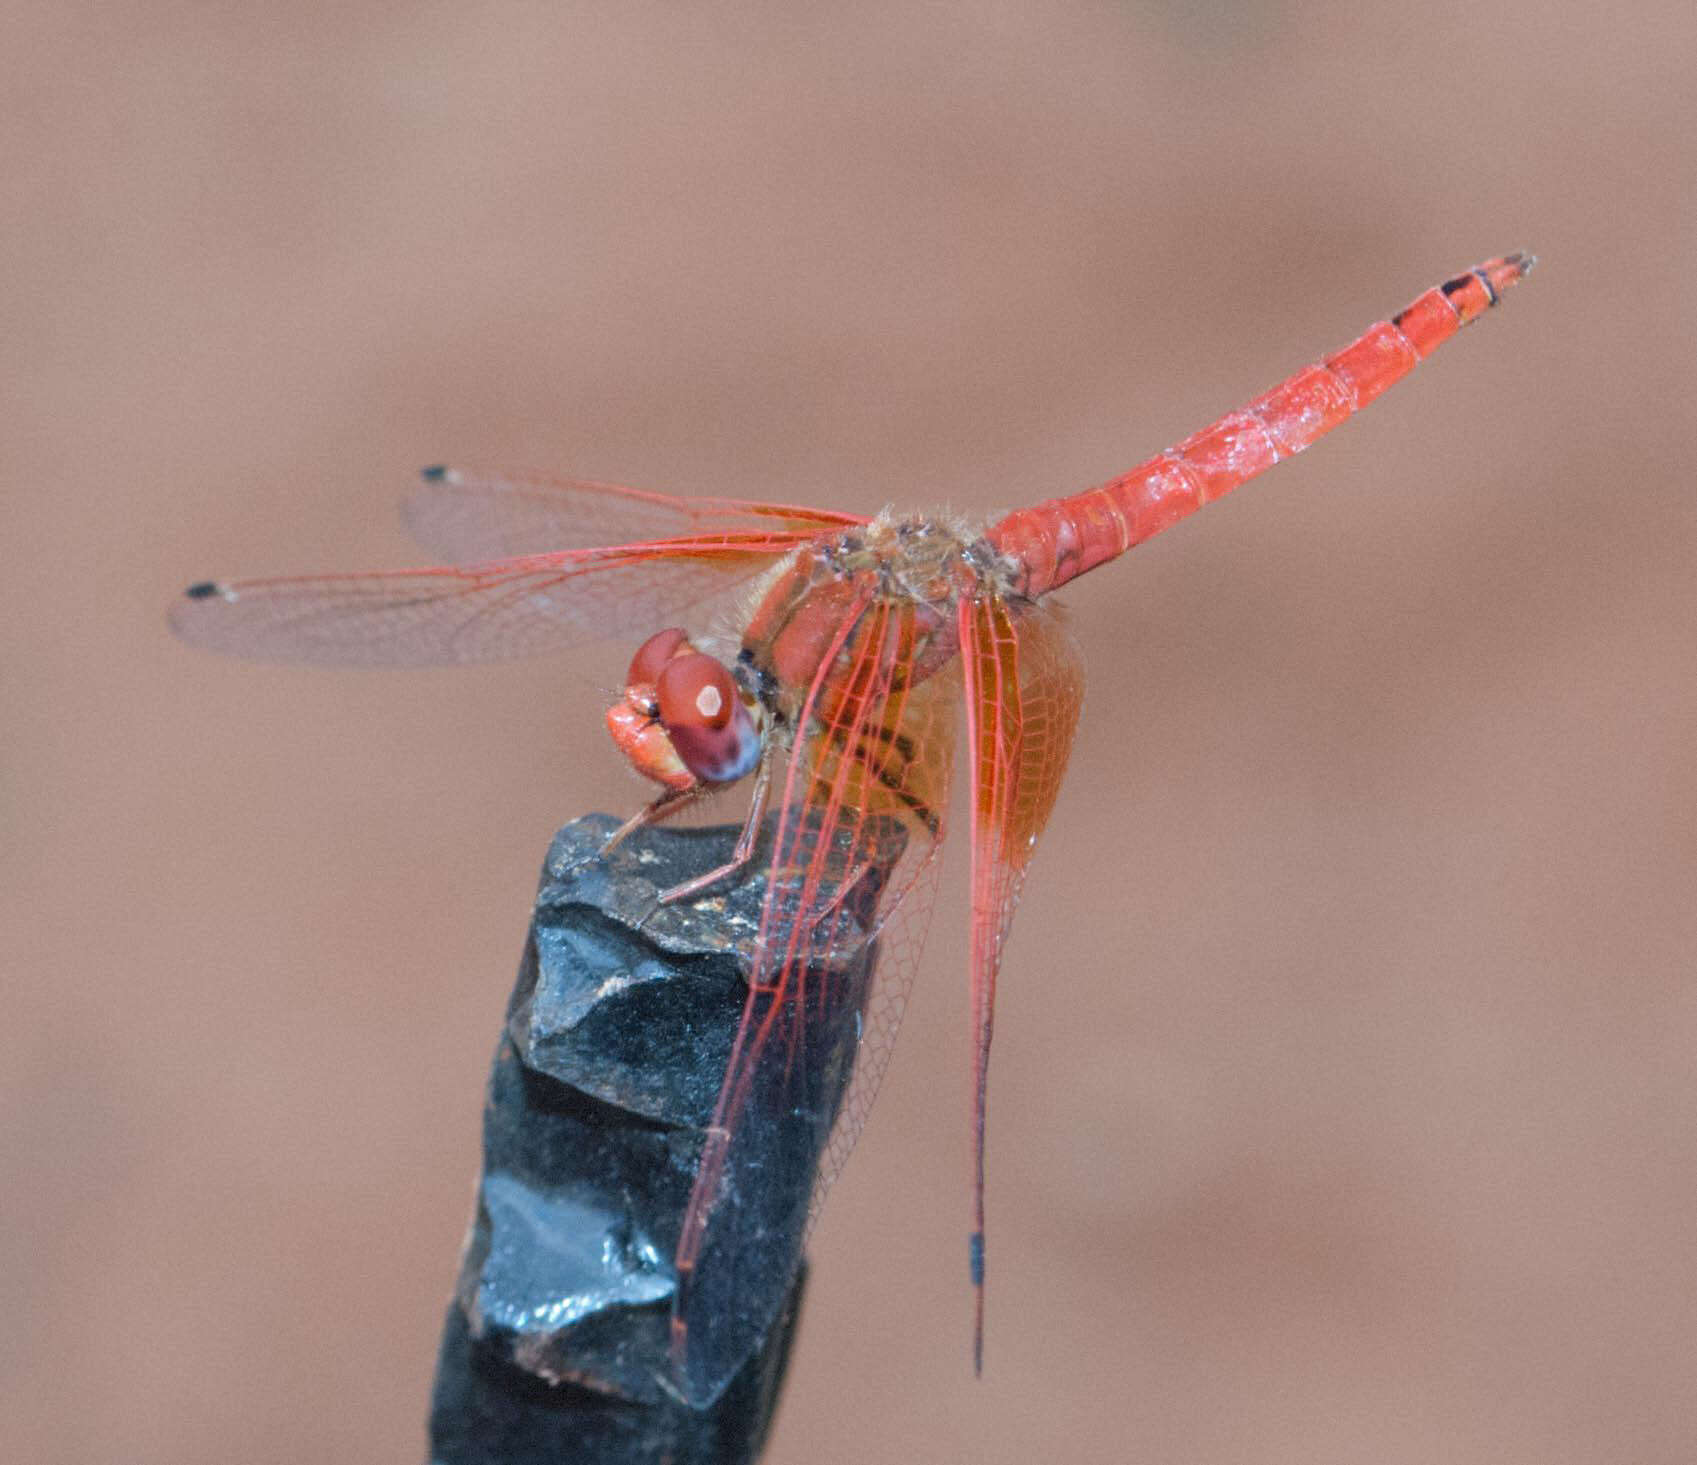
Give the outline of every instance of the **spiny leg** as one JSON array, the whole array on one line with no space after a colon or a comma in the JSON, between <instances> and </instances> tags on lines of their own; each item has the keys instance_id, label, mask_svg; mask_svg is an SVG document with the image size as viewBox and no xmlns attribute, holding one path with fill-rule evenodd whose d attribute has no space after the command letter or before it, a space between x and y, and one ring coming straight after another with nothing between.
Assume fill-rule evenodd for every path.
<instances>
[{"instance_id":1,"label":"spiny leg","mask_svg":"<svg viewBox=\"0 0 1697 1465\"><path fill-rule=\"evenodd\" d=\"M704 796L709 790L698 784L685 789L668 788L614 831L601 846L595 858L603 859L635 832L652 824L656 824L689 806Z\"/></svg>"},{"instance_id":2,"label":"spiny leg","mask_svg":"<svg viewBox=\"0 0 1697 1465\"><path fill-rule=\"evenodd\" d=\"M729 861L696 877L673 886L660 894L658 903L665 905L695 894L742 870L751 859L763 820L774 756L769 745L762 752L748 814Z\"/></svg>"}]
</instances>

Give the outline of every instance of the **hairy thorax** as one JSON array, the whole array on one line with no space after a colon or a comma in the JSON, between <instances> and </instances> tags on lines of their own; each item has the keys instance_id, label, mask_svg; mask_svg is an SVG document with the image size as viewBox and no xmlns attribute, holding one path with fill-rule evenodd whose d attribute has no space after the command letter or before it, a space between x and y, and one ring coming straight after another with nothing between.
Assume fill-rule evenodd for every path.
<instances>
[{"instance_id":1,"label":"hairy thorax","mask_svg":"<svg viewBox=\"0 0 1697 1465\"><path fill-rule=\"evenodd\" d=\"M987 595L1016 596L1010 568L982 538L944 516L897 516L885 511L866 524L814 542L784 563L768 581L744 635L736 671L751 693L782 722L791 722L815 684L853 676L855 668L895 656L909 685L926 680L953 659L958 651L957 612L962 599Z\"/></svg>"}]
</instances>

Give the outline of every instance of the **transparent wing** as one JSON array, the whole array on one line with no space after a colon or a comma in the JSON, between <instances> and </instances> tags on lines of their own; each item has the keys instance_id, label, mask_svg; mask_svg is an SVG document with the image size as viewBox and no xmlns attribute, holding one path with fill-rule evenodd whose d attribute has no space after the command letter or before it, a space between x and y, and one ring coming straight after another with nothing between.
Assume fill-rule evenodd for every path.
<instances>
[{"instance_id":1,"label":"transparent wing","mask_svg":"<svg viewBox=\"0 0 1697 1465\"><path fill-rule=\"evenodd\" d=\"M866 523L863 517L831 511L734 499L681 497L597 482L537 474L502 475L437 466L424 470L419 484L403 504L403 517L411 534L434 554L454 563L478 562L536 553L678 537L701 538L724 530L809 536Z\"/></svg>"},{"instance_id":2,"label":"transparent wing","mask_svg":"<svg viewBox=\"0 0 1697 1465\"><path fill-rule=\"evenodd\" d=\"M487 661L558 650L601 635L651 630L688 606L761 572L813 536L794 532L746 531L608 547L566 550L465 566L350 574L207 582L192 586L173 608L169 620L176 634L194 644L254 659L340 665L435 665Z\"/></svg>"},{"instance_id":3,"label":"transparent wing","mask_svg":"<svg viewBox=\"0 0 1697 1465\"><path fill-rule=\"evenodd\" d=\"M1054 804L1066 766L1083 694L1082 660L1058 610L1049 603L1020 602L1017 607L994 597L960 603L959 624L971 776L972 914L969 951L973 1048L974 1226L970 1242L971 1274L975 1291L974 1360L981 1369L983 1336L985 1141L988 1060L993 1030L995 989L1002 953L1027 866Z\"/></svg>"},{"instance_id":4,"label":"transparent wing","mask_svg":"<svg viewBox=\"0 0 1697 1465\"><path fill-rule=\"evenodd\" d=\"M934 675L914 680L926 637L937 633L913 603L881 601L868 583L853 596L806 697L797 726L806 730L779 769L768 878L748 997L694 1185L678 1248L673 1333L673 1382L680 1395L698 1404L714 1397L774 1318L799 1261L808 1187L772 1184L775 1166L791 1179L817 1173L812 1198L822 1195L858 1134L894 1041L930 907L953 751L959 685L955 659ZM794 1236L792 1256L772 1256L773 1237Z\"/></svg>"}]
</instances>

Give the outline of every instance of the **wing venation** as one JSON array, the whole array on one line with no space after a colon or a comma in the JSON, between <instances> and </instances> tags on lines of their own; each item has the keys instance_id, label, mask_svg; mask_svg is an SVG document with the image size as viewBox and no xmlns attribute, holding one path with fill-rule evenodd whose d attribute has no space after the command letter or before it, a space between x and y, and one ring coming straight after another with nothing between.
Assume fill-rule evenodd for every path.
<instances>
[{"instance_id":1,"label":"wing venation","mask_svg":"<svg viewBox=\"0 0 1697 1465\"><path fill-rule=\"evenodd\" d=\"M811 536L735 533L524 556L480 564L360 574L267 578L198 584L176 602L170 618L173 631L191 643L259 660L338 665L436 665L491 661L555 651L604 635L651 631L690 606L762 572Z\"/></svg>"},{"instance_id":2,"label":"wing venation","mask_svg":"<svg viewBox=\"0 0 1697 1465\"><path fill-rule=\"evenodd\" d=\"M420 482L403 503L403 516L411 534L430 551L451 562L485 561L535 553L682 537L697 538L725 531L746 535L772 534L787 541L865 523L864 517L834 511L729 498L692 498L586 480L531 473L503 475L468 469L437 467L424 470Z\"/></svg>"}]
</instances>

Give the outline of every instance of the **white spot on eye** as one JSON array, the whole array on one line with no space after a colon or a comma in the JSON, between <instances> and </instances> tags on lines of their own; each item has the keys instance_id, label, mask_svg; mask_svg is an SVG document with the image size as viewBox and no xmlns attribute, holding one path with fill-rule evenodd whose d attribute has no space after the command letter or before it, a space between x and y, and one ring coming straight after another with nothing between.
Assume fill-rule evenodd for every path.
<instances>
[{"instance_id":1,"label":"white spot on eye","mask_svg":"<svg viewBox=\"0 0 1697 1465\"><path fill-rule=\"evenodd\" d=\"M704 717L709 719L717 716L722 708L723 700L719 689L711 684L702 688L698 694L695 703L697 711Z\"/></svg>"}]
</instances>

